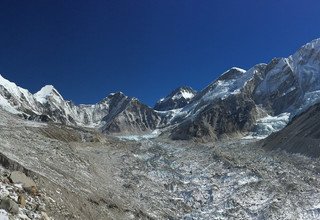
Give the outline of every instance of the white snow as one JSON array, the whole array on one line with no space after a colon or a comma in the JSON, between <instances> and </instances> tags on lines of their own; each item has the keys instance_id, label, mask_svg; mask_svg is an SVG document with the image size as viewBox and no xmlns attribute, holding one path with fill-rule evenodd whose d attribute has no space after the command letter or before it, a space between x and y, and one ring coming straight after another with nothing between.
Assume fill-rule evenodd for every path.
<instances>
[{"instance_id":1,"label":"white snow","mask_svg":"<svg viewBox=\"0 0 320 220\"><path fill-rule=\"evenodd\" d=\"M237 67L233 67L230 69L235 70L236 70L242 73L245 73L247 70Z\"/></svg>"},{"instance_id":2,"label":"white snow","mask_svg":"<svg viewBox=\"0 0 320 220\"><path fill-rule=\"evenodd\" d=\"M11 82L8 80L2 77L2 75L0 75L0 85L1 85L5 88L13 95L17 97L20 97L21 96L21 92L20 89L15 83Z\"/></svg>"},{"instance_id":3,"label":"white snow","mask_svg":"<svg viewBox=\"0 0 320 220\"><path fill-rule=\"evenodd\" d=\"M1 209L0 210L0 220L9 220L8 214L5 210Z\"/></svg>"},{"instance_id":4,"label":"white snow","mask_svg":"<svg viewBox=\"0 0 320 220\"><path fill-rule=\"evenodd\" d=\"M151 132L151 133L139 135L127 135L117 136L119 139L124 140L130 140L137 141L145 139L151 139L157 137L161 134L160 130L157 129Z\"/></svg>"},{"instance_id":5,"label":"white snow","mask_svg":"<svg viewBox=\"0 0 320 220\"><path fill-rule=\"evenodd\" d=\"M14 114L19 114L20 112L15 109L5 98L0 95L0 107L4 110Z\"/></svg>"},{"instance_id":6,"label":"white snow","mask_svg":"<svg viewBox=\"0 0 320 220\"><path fill-rule=\"evenodd\" d=\"M173 96L172 99L174 100L178 100L182 98L189 99L193 98L194 96L195 95L191 92L184 90L181 91ZM160 101L161 103L161 100Z\"/></svg>"}]
</instances>

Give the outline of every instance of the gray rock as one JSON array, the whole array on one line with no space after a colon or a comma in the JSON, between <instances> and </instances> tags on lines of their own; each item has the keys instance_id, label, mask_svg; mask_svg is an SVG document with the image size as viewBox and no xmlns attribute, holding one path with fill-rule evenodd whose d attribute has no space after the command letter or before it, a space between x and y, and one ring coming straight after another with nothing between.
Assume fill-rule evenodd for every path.
<instances>
[{"instance_id":1,"label":"gray rock","mask_svg":"<svg viewBox=\"0 0 320 220\"><path fill-rule=\"evenodd\" d=\"M36 186L36 183L29 177L28 177L23 173L19 171L13 171L10 175L9 179L14 183L17 184L21 183L24 188L31 188Z\"/></svg>"},{"instance_id":2,"label":"gray rock","mask_svg":"<svg viewBox=\"0 0 320 220\"><path fill-rule=\"evenodd\" d=\"M3 198L5 199L1 200L0 207L0 209L4 209L9 212L13 214L17 214L19 212L19 208L18 204L9 198Z\"/></svg>"}]
</instances>

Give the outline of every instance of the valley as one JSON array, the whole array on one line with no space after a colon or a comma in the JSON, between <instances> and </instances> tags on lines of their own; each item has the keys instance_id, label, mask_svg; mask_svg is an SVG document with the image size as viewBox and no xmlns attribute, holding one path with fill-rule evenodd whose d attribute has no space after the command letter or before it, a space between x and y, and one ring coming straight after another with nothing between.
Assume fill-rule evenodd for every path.
<instances>
[{"instance_id":1,"label":"valley","mask_svg":"<svg viewBox=\"0 0 320 220\"><path fill-rule=\"evenodd\" d=\"M319 207L320 203L319 159L314 159L281 151L268 151L261 147L262 143L253 139L251 140L237 139L208 143L184 141L174 141L161 137L145 138L137 136L135 140L125 140L126 136L120 139L113 137L106 137L92 143L91 139L67 140L58 135L46 137L43 132L39 132L39 127L50 130L51 124L28 122L1 111L1 127L0 132L1 140L0 151L9 158L32 172L41 191L48 197L47 213L55 219L267 219L291 219L297 216L301 219L318 219L320 215ZM80 132L76 129L69 128L70 134Z\"/></svg>"}]
</instances>

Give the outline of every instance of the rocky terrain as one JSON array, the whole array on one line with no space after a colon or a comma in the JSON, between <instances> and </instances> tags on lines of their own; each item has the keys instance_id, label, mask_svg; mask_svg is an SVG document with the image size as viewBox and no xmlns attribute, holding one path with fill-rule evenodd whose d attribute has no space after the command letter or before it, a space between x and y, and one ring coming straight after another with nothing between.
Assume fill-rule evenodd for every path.
<instances>
[{"instance_id":1,"label":"rocky terrain","mask_svg":"<svg viewBox=\"0 0 320 220\"><path fill-rule=\"evenodd\" d=\"M4 112L0 112L1 127L0 132L1 141L0 148L2 154L0 162L10 170L20 170L33 178L41 195L41 203L45 204L46 214L55 219L318 219L320 215L319 209L320 203L319 160L280 151L266 151L257 140L235 139L231 141L201 144L196 142L174 141L162 137L136 136L135 141L130 135L119 138L98 136L93 130L80 130L68 126L69 134L77 134L88 138L66 139L66 135L59 135L59 130L49 124L29 122ZM14 218L23 219L19 214L8 214Z\"/></svg>"},{"instance_id":2,"label":"rocky terrain","mask_svg":"<svg viewBox=\"0 0 320 220\"><path fill-rule=\"evenodd\" d=\"M15 171L11 172L1 167L0 194L0 220L18 219L22 219L26 220L33 219L39 219L48 220L53 219L47 216L45 200L53 199L46 196L43 192L38 190L35 182L30 178L26 177L24 173L19 171ZM3 159L3 157L0 158Z\"/></svg>"}]
</instances>

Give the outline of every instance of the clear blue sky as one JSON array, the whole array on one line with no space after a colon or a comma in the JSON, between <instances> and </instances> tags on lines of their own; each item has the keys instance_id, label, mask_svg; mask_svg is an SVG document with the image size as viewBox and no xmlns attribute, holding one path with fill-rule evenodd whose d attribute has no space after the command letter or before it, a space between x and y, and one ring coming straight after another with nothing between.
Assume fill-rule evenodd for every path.
<instances>
[{"instance_id":1,"label":"clear blue sky","mask_svg":"<svg viewBox=\"0 0 320 220\"><path fill-rule=\"evenodd\" d=\"M274 57L288 56L305 43L320 36L320 1L316 0L202 0L94 0L90 1L72 0L30 0L26 1L16 0L0 1L0 71L5 77L32 92L39 90L44 84L53 84L65 98L78 103L95 103L111 92L122 91L129 96L133 96L150 105L154 104L156 100L166 95L175 88L182 85L188 85L198 90L202 89L220 74L231 67L236 66L247 69L257 63L268 62Z\"/></svg>"}]
</instances>

